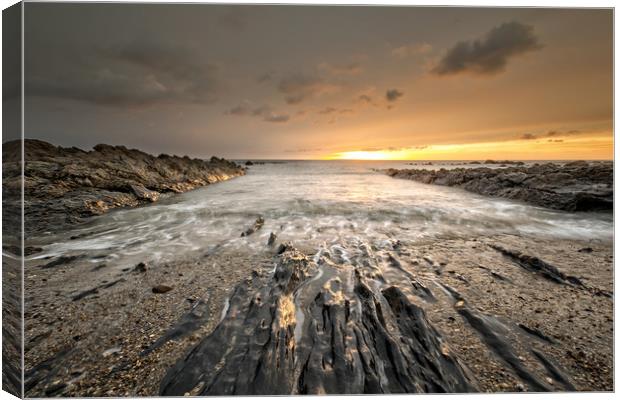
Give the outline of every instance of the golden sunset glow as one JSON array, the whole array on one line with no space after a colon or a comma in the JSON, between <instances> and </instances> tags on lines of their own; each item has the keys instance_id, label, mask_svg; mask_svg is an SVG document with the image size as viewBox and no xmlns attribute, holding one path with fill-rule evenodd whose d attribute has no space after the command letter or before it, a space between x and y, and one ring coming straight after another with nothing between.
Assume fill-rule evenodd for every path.
<instances>
[{"instance_id":1,"label":"golden sunset glow","mask_svg":"<svg viewBox=\"0 0 620 400\"><path fill-rule=\"evenodd\" d=\"M602 159L609 159L613 157L613 136L609 132L575 138L563 137L534 140L519 140L496 142L440 145L430 145L423 148L416 148L368 151L345 151L330 154L322 158L330 160L475 160L498 159L527 160L556 160L577 158L597 160Z\"/></svg>"}]
</instances>

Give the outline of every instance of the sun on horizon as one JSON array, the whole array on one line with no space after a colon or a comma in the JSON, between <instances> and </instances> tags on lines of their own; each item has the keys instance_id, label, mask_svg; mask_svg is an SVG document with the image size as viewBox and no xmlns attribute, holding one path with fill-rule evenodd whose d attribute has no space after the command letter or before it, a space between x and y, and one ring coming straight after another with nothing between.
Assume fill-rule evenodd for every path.
<instances>
[{"instance_id":1,"label":"sun on horizon","mask_svg":"<svg viewBox=\"0 0 620 400\"><path fill-rule=\"evenodd\" d=\"M397 160L409 161L422 160L477 160L500 159L523 160L567 160L572 159L595 160L613 160L613 134L609 132L598 132L579 136L537 137L527 140L516 140L493 142L457 144L444 144L398 148L376 149L348 150L330 153L320 158L326 160L376 160L380 161Z\"/></svg>"}]
</instances>

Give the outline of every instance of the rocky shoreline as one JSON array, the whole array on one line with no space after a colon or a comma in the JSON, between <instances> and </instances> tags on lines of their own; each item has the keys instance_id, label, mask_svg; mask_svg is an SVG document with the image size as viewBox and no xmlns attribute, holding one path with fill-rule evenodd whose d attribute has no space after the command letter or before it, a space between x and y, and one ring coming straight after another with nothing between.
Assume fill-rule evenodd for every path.
<instances>
[{"instance_id":1,"label":"rocky shoreline","mask_svg":"<svg viewBox=\"0 0 620 400\"><path fill-rule=\"evenodd\" d=\"M390 169L382 171L394 178L408 179L427 184L458 187L473 193L516 200L547 208L568 211L613 211L613 162L593 162L577 161L564 164L547 163L528 166L510 166L499 168L480 167L431 170L421 169Z\"/></svg>"},{"instance_id":2,"label":"rocky shoreline","mask_svg":"<svg viewBox=\"0 0 620 400\"><path fill-rule=\"evenodd\" d=\"M231 161L215 157L205 160L163 154L156 156L122 146L97 145L90 152L75 147L63 148L40 140L26 139L24 143L24 182L25 234L45 232L80 222L89 217L102 214L114 208L132 207L153 202L170 193L180 193L245 174L245 169ZM3 143L3 183L5 190L19 191L21 184L20 141ZM11 209L12 202L7 201L5 207ZM15 210L19 209L18 204L13 204Z\"/></svg>"},{"instance_id":3,"label":"rocky shoreline","mask_svg":"<svg viewBox=\"0 0 620 400\"><path fill-rule=\"evenodd\" d=\"M571 391L613 390L612 361L613 310L610 245L568 240L538 240L504 235L500 236L413 243L392 240L378 247L364 242L341 242L314 252L275 239L259 253L231 252L223 249L206 252L202 258L180 258L172 263L128 266L111 274L96 266L84 271L85 261L78 258L50 268L32 262L27 270L26 288L31 298L26 309L26 393L30 396L101 396L365 393ZM163 292L152 290L163 283L170 289ZM549 279L549 270L566 280ZM50 301L50 290L57 295Z\"/></svg>"},{"instance_id":4,"label":"rocky shoreline","mask_svg":"<svg viewBox=\"0 0 620 400\"><path fill-rule=\"evenodd\" d=\"M450 392L613 391L613 243L598 239L537 236L492 232L417 238L404 235L405 230L425 229L416 223L404 230L392 228L379 240L341 228L332 239L305 245L286 236L298 221L294 215L276 224L268 214L243 213L240 223L215 241L199 240L196 250L182 249L166 260L140 252L139 258L116 258L108 245L46 253L45 242L29 238L25 252L25 396L44 397L323 394ZM74 192L80 200L134 197L125 206L151 203L161 195L245 174L243 167L220 159L205 161L166 156L154 157L132 149L104 146L89 152L36 143L30 146L29 188L61 194L50 202L60 208ZM118 183L83 185L84 174L69 173L68 190L59 190L61 171L84 171L88 178L100 175L93 166L109 166L108 178ZM74 243L90 239L66 220L59 235ZM542 168L518 166L495 170L484 179L500 182L509 169ZM574 177L576 183L589 188L597 178L593 172L591 177ZM39 195L28 206L32 214L43 208ZM46 225L58 219L56 212L41 213ZM321 232L321 226L304 231L306 236ZM81 220L82 207L71 211ZM600 182L605 182L605 170L600 172Z\"/></svg>"}]
</instances>

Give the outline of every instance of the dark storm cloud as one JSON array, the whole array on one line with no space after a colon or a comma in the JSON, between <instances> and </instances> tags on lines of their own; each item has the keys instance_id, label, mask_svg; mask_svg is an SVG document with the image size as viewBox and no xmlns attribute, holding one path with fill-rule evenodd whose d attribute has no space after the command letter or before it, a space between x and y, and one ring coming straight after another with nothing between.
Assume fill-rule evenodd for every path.
<instances>
[{"instance_id":1,"label":"dark storm cloud","mask_svg":"<svg viewBox=\"0 0 620 400\"><path fill-rule=\"evenodd\" d=\"M287 122L291 119L289 115L285 113L279 113L274 111L270 105L263 105L253 108L251 102L245 100L238 105L226 111L224 114L236 116L245 116L258 117L267 122L280 123Z\"/></svg>"},{"instance_id":2,"label":"dark storm cloud","mask_svg":"<svg viewBox=\"0 0 620 400\"><path fill-rule=\"evenodd\" d=\"M388 89L386 93L386 98L388 102L393 102L397 100L405 94L397 89Z\"/></svg>"},{"instance_id":3,"label":"dark storm cloud","mask_svg":"<svg viewBox=\"0 0 620 400\"><path fill-rule=\"evenodd\" d=\"M513 21L503 24L492 29L481 38L471 41L461 41L447 51L443 57L431 72L437 75L451 75L466 72L481 75L493 75L504 71L509 59L515 56L542 48L532 26Z\"/></svg>"},{"instance_id":4,"label":"dark storm cloud","mask_svg":"<svg viewBox=\"0 0 620 400\"><path fill-rule=\"evenodd\" d=\"M329 92L334 91L337 87L318 77L300 74L296 74L283 79L279 82L278 90L285 95L285 99L288 104L298 104L312 97Z\"/></svg>"},{"instance_id":5,"label":"dark storm cloud","mask_svg":"<svg viewBox=\"0 0 620 400\"><path fill-rule=\"evenodd\" d=\"M217 76L218 68L213 64L199 60L191 49L172 44L139 42L123 45L111 45L103 47L75 48L68 46L60 47L43 63L37 63L35 59L27 64L30 68L26 82L26 95L71 99L102 105L119 107L161 104L206 104L214 102L217 98L218 81Z\"/></svg>"}]
</instances>

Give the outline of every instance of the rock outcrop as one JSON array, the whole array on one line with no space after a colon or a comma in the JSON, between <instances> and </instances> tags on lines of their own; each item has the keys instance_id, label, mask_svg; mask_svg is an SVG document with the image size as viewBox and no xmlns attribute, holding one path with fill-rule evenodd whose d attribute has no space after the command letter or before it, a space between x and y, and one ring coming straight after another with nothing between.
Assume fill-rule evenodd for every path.
<instances>
[{"instance_id":1,"label":"rock outcrop","mask_svg":"<svg viewBox=\"0 0 620 400\"><path fill-rule=\"evenodd\" d=\"M101 214L113 208L135 206L156 201L165 193L179 193L242 175L246 169L232 162L215 157L205 160L165 155L154 156L141 151L124 147L99 144L90 152L75 147L63 148L39 140L25 139L24 144L24 203L26 219L25 223L26 233L42 232L55 229L61 226L81 221L83 218ZM20 141L3 143L3 168L4 188L18 190L21 185Z\"/></svg>"},{"instance_id":2,"label":"rock outcrop","mask_svg":"<svg viewBox=\"0 0 620 400\"><path fill-rule=\"evenodd\" d=\"M412 169L390 169L383 171L392 177L412 180L428 184L459 187L474 193L517 200L547 208L569 211L611 211L613 207L613 162L593 162L577 161L561 165L552 163L536 164L529 166L514 166L503 168L463 168L434 170Z\"/></svg>"},{"instance_id":3,"label":"rock outcrop","mask_svg":"<svg viewBox=\"0 0 620 400\"><path fill-rule=\"evenodd\" d=\"M161 386L161 395L170 396L332 394L448 392L466 392L475 390L472 379L426 316L425 311L409 293L413 288L402 289L387 283L380 289L375 278L385 281L376 267L344 271L337 267L333 270L333 260L324 259L317 264L295 248L290 247L279 256L273 275L265 277L255 273L252 278L237 286L229 301L230 306L221 322L213 332L170 369ZM341 273L351 281L347 282L336 275Z\"/></svg>"}]
</instances>

